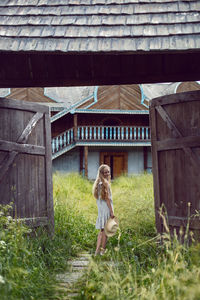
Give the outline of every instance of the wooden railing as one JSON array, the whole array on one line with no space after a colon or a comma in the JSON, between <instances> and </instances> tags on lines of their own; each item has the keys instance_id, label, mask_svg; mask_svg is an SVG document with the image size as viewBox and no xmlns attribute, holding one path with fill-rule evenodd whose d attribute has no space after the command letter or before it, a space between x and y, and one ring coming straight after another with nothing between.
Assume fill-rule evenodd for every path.
<instances>
[{"instance_id":1,"label":"wooden railing","mask_svg":"<svg viewBox=\"0 0 200 300\"><path fill-rule=\"evenodd\" d=\"M110 141L114 142L121 141L125 142L144 141L150 141L150 127L135 127L126 126L128 127L120 126L81 126L77 128L77 132L75 136L74 128L69 129L58 136L52 139L52 153L55 153L70 145L76 141L99 141L106 142Z\"/></svg>"}]
</instances>

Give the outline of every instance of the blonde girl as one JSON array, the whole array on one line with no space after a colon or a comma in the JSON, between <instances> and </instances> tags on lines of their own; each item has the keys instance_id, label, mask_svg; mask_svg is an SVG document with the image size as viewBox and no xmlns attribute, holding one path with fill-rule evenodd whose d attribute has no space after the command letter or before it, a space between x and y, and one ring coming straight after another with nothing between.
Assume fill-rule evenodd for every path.
<instances>
[{"instance_id":1,"label":"blonde girl","mask_svg":"<svg viewBox=\"0 0 200 300\"><path fill-rule=\"evenodd\" d=\"M107 241L107 237L104 230L104 227L107 221L110 217L114 219L114 213L112 197L111 189L110 184L110 167L107 165L103 164L99 167L96 179L93 186L93 194L96 199L97 203L98 211L98 216L96 222L96 229L99 229L99 233L97 239L97 243L96 248L95 255L99 254L103 255L105 251Z\"/></svg>"}]
</instances>

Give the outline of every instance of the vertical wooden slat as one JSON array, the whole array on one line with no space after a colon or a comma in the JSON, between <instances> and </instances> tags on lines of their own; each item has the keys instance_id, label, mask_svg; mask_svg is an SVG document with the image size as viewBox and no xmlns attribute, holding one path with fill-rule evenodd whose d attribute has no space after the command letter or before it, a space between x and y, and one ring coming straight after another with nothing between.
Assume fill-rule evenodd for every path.
<instances>
[{"instance_id":1,"label":"vertical wooden slat","mask_svg":"<svg viewBox=\"0 0 200 300\"><path fill-rule=\"evenodd\" d=\"M74 130L74 140L76 143L77 139L77 114L74 114L73 120Z\"/></svg>"},{"instance_id":2,"label":"vertical wooden slat","mask_svg":"<svg viewBox=\"0 0 200 300\"><path fill-rule=\"evenodd\" d=\"M140 127L138 127L138 140L140 140Z\"/></svg>"},{"instance_id":3,"label":"vertical wooden slat","mask_svg":"<svg viewBox=\"0 0 200 300\"><path fill-rule=\"evenodd\" d=\"M118 139L120 139L120 127L118 127Z\"/></svg>"},{"instance_id":4,"label":"vertical wooden slat","mask_svg":"<svg viewBox=\"0 0 200 300\"><path fill-rule=\"evenodd\" d=\"M66 139L67 141L66 136L66 131L64 134L63 140L64 138L64 147L66 147Z\"/></svg>"},{"instance_id":5,"label":"vertical wooden slat","mask_svg":"<svg viewBox=\"0 0 200 300\"><path fill-rule=\"evenodd\" d=\"M102 127L102 136L101 137L103 141L104 138L104 127Z\"/></svg>"},{"instance_id":6,"label":"vertical wooden slat","mask_svg":"<svg viewBox=\"0 0 200 300\"><path fill-rule=\"evenodd\" d=\"M49 222L49 230L53 235L54 231L54 217L53 198L53 192L52 173L52 157L50 149L51 141L51 133L50 135L51 130L51 126L50 121L49 112L44 114L44 119L45 127L44 125L45 131L44 130L45 140L46 153L45 158L45 165L46 177L45 175L46 181L46 192L47 210L47 214Z\"/></svg>"},{"instance_id":7,"label":"vertical wooden slat","mask_svg":"<svg viewBox=\"0 0 200 300\"><path fill-rule=\"evenodd\" d=\"M85 138L87 141L88 137L88 127L86 125L85 132Z\"/></svg>"},{"instance_id":8,"label":"vertical wooden slat","mask_svg":"<svg viewBox=\"0 0 200 300\"><path fill-rule=\"evenodd\" d=\"M94 138L96 141L97 131L97 127L95 125L94 130Z\"/></svg>"},{"instance_id":9,"label":"vertical wooden slat","mask_svg":"<svg viewBox=\"0 0 200 300\"><path fill-rule=\"evenodd\" d=\"M155 215L156 227L159 233L160 231L161 233L161 225L159 213L160 205L161 205L160 200L160 195L159 176L158 156L158 153L156 147L157 136L156 117L156 112L154 107L150 107L150 120L151 134L152 154L152 167L153 173L154 189L154 193L155 211Z\"/></svg>"},{"instance_id":10,"label":"vertical wooden slat","mask_svg":"<svg viewBox=\"0 0 200 300\"><path fill-rule=\"evenodd\" d=\"M144 164L144 171L148 170L147 169L147 165L148 151L147 147L144 146L143 148L143 152Z\"/></svg>"},{"instance_id":11,"label":"vertical wooden slat","mask_svg":"<svg viewBox=\"0 0 200 300\"><path fill-rule=\"evenodd\" d=\"M80 147L80 174L83 175L83 147Z\"/></svg>"},{"instance_id":12,"label":"vertical wooden slat","mask_svg":"<svg viewBox=\"0 0 200 300\"><path fill-rule=\"evenodd\" d=\"M88 175L88 146L84 146L84 155L85 169L85 176L87 179Z\"/></svg>"},{"instance_id":13,"label":"vertical wooden slat","mask_svg":"<svg viewBox=\"0 0 200 300\"><path fill-rule=\"evenodd\" d=\"M52 142L52 153L56 152L55 151L55 139L53 137Z\"/></svg>"},{"instance_id":14,"label":"vertical wooden slat","mask_svg":"<svg viewBox=\"0 0 200 300\"><path fill-rule=\"evenodd\" d=\"M132 127L130 127L130 140L132 140Z\"/></svg>"},{"instance_id":15,"label":"vertical wooden slat","mask_svg":"<svg viewBox=\"0 0 200 300\"><path fill-rule=\"evenodd\" d=\"M142 140L144 140L144 127L142 127Z\"/></svg>"},{"instance_id":16,"label":"vertical wooden slat","mask_svg":"<svg viewBox=\"0 0 200 300\"><path fill-rule=\"evenodd\" d=\"M134 128L134 140L136 140L137 132L137 128L135 126Z\"/></svg>"}]
</instances>

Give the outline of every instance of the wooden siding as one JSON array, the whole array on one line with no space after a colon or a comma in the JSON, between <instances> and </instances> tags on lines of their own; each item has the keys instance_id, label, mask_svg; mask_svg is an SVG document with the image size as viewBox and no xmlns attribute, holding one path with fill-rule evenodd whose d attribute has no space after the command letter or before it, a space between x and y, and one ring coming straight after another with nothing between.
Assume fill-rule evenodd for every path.
<instances>
[{"instance_id":1,"label":"wooden siding","mask_svg":"<svg viewBox=\"0 0 200 300\"><path fill-rule=\"evenodd\" d=\"M176 92L177 93L185 92L190 91L200 90L200 84L196 83L198 82L193 82L194 81L190 82L183 82L178 85Z\"/></svg>"},{"instance_id":2,"label":"wooden siding","mask_svg":"<svg viewBox=\"0 0 200 300\"><path fill-rule=\"evenodd\" d=\"M146 107L141 104L142 94L141 96L141 91L139 85L133 84L134 85L104 86L100 86L98 89L97 97L98 101L95 103L93 99L78 107L79 108L86 108L90 104L90 109L108 109L129 110L143 110L147 109Z\"/></svg>"},{"instance_id":3,"label":"wooden siding","mask_svg":"<svg viewBox=\"0 0 200 300\"><path fill-rule=\"evenodd\" d=\"M48 97L47 98L44 94L44 88L11 88L11 92L6 98L26 101L31 102L43 102L45 105L45 102L51 102L55 103L55 101L54 101Z\"/></svg>"}]
</instances>

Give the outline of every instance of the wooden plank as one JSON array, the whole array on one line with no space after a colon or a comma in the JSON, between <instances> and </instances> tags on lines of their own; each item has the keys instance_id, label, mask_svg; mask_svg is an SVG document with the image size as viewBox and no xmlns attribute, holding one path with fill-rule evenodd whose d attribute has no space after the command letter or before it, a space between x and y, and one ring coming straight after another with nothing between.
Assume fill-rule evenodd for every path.
<instances>
[{"instance_id":1,"label":"wooden plank","mask_svg":"<svg viewBox=\"0 0 200 300\"><path fill-rule=\"evenodd\" d=\"M24 223L29 226L33 227L44 226L48 225L48 218L46 217L34 217L32 218L19 218L18 217L17 222L21 223L20 222Z\"/></svg>"},{"instance_id":2,"label":"wooden plank","mask_svg":"<svg viewBox=\"0 0 200 300\"><path fill-rule=\"evenodd\" d=\"M77 139L77 114L74 114L74 120L73 118L74 125L73 123L74 127L73 129L74 131L74 140L76 143Z\"/></svg>"},{"instance_id":3,"label":"wooden plank","mask_svg":"<svg viewBox=\"0 0 200 300\"><path fill-rule=\"evenodd\" d=\"M29 122L26 127L17 141L19 143L25 143L27 141L28 137L31 133L33 129L36 125L39 120L43 117L43 113L37 112L32 118Z\"/></svg>"},{"instance_id":4,"label":"wooden plank","mask_svg":"<svg viewBox=\"0 0 200 300\"><path fill-rule=\"evenodd\" d=\"M80 174L83 175L83 147L78 148L80 149Z\"/></svg>"},{"instance_id":5,"label":"wooden plank","mask_svg":"<svg viewBox=\"0 0 200 300\"><path fill-rule=\"evenodd\" d=\"M0 108L3 108L15 110L19 110L33 112L38 113L36 112L40 111L40 113L47 113L49 109L47 106L39 104L33 103L28 103L25 101L16 100L12 100L7 98L1 98L0 101Z\"/></svg>"},{"instance_id":6,"label":"wooden plank","mask_svg":"<svg viewBox=\"0 0 200 300\"><path fill-rule=\"evenodd\" d=\"M164 108L160 106L156 106L156 109L162 118L167 124L168 126L171 130L174 137L182 137L182 135L181 133L170 118L167 113L164 109ZM197 173L199 177L200 159L194 152L193 152L191 148L187 147L183 147L184 152L187 154L191 161L194 167L194 170L196 170L196 175Z\"/></svg>"},{"instance_id":7,"label":"wooden plank","mask_svg":"<svg viewBox=\"0 0 200 300\"><path fill-rule=\"evenodd\" d=\"M200 91L189 91L191 92L186 92L170 95L170 98L169 95L164 96L156 98L151 101L151 107L161 106L164 105L180 103L187 102L195 101L199 101L200 99Z\"/></svg>"},{"instance_id":8,"label":"wooden plank","mask_svg":"<svg viewBox=\"0 0 200 300\"><path fill-rule=\"evenodd\" d=\"M147 169L147 161L148 151L147 147L143 147L143 156L144 164L143 162L144 170L145 172Z\"/></svg>"},{"instance_id":9,"label":"wooden plank","mask_svg":"<svg viewBox=\"0 0 200 300\"><path fill-rule=\"evenodd\" d=\"M15 142L11 142L3 140L0 139L0 151L14 151L19 153L23 153L39 155L45 155L45 147L41 146L37 146L28 144L19 144Z\"/></svg>"},{"instance_id":10,"label":"wooden plank","mask_svg":"<svg viewBox=\"0 0 200 300\"><path fill-rule=\"evenodd\" d=\"M168 139L161 141L157 141L156 143L157 151L162 151L166 150L179 149L186 147L200 147L200 136L188 136L186 137L176 138Z\"/></svg>"},{"instance_id":11,"label":"wooden plank","mask_svg":"<svg viewBox=\"0 0 200 300\"><path fill-rule=\"evenodd\" d=\"M37 123L43 116L43 114L41 113L36 113L29 122L26 127L23 131L20 137L18 138L17 142L20 143L24 143L27 141L28 137ZM13 151L11 152L10 152L0 166L1 173L0 176L0 183L5 174L8 170L15 158L18 153L19 152Z\"/></svg>"},{"instance_id":12,"label":"wooden plank","mask_svg":"<svg viewBox=\"0 0 200 300\"><path fill-rule=\"evenodd\" d=\"M84 146L84 155L85 169L85 175L87 179L88 176L88 146Z\"/></svg>"},{"instance_id":13,"label":"wooden plank","mask_svg":"<svg viewBox=\"0 0 200 300\"><path fill-rule=\"evenodd\" d=\"M159 211L161 204L160 197L160 193L159 174L158 157L158 153L156 147L157 137L156 118L156 112L154 107L150 107L150 122L151 134L152 154L152 168L153 174L154 188L154 192L155 212L155 217L156 227L158 232L161 232L161 224L160 220Z\"/></svg>"},{"instance_id":14,"label":"wooden plank","mask_svg":"<svg viewBox=\"0 0 200 300\"><path fill-rule=\"evenodd\" d=\"M46 150L45 167L46 177L45 175L46 181L46 192L47 210L47 214L49 221L49 231L52 235L54 232L54 216L53 197L53 192L52 173L52 160L51 141L51 126L50 121L49 112L44 115L45 127L44 125L45 144Z\"/></svg>"},{"instance_id":15,"label":"wooden plank","mask_svg":"<svg viewBox=\"0 0 200 300\"><path fill-rule=\"evenodd\" d=\"M168 218L168 222L170 226L175 226L179 227L181 226L186 227L189 220L189 226L190 230L193 229L200 229L200 220L199 218L193 219L195 218L191 219L188 219L188 217L169 216Z\"/></svg>"}]
</instances>

